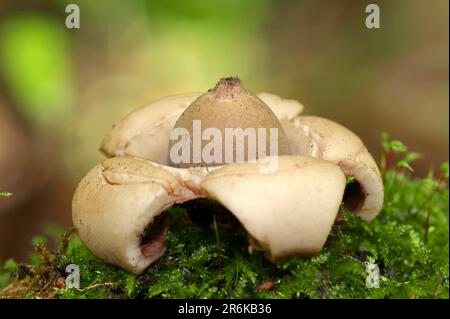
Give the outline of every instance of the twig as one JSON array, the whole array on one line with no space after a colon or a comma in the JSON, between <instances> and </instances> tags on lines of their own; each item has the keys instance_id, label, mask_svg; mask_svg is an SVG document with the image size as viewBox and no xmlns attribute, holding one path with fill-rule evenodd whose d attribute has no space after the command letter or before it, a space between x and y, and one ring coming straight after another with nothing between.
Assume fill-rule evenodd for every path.
<instances>
[{"instance_id":1,"label":"twig","mask_svg":"<svg viewBox=\"0 0 450 319\"><path fill-rule=\"evenodd\" d=\"M92 285L82 289L80 288L74 288L78 291L81 292L85 292L85 291L100 287L109 286L111 286L115 284L111 282L103 282L105 283L100 283Z\"/></svg>"}]
</instances>

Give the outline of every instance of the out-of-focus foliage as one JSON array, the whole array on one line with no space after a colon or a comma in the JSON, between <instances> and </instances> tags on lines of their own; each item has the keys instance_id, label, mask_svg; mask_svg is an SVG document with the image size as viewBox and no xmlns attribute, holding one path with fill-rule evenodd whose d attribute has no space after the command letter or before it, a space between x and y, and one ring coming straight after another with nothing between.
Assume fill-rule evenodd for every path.
<instances>
[{"instance_id":1,"label":"out-of-focus foliage","mask_svg":"<svg viewBox=\"0 0 450 319\"><path fill-rule=\"evenodd\" d=\"M8 192L0 192L0 197L8 197L12 195L12 193Z\"/></svg>"},{"instance_id":2,"label":"out-of-focus foliage","mask_svg":"<svg viewBox=\"0 0 450 319\"><path fill-rule=\"evenodd\" d=\"M19 107L28 117L32 121L55 127L59 121L63 121L68 114L72 105L74 87L72 82L71 49L68 36L64 29L60 28L58 21L34 14L26 14L12 18L0 24L0 69L10 92Z\"/></svg>"}]
</instances>

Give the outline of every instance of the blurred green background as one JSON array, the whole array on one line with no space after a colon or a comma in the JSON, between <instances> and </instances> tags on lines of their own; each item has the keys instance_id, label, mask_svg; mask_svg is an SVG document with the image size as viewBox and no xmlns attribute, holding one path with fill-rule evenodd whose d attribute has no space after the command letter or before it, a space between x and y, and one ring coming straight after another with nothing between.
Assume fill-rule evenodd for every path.
<instances>
[{"instance_id":1,"label":"blurred green background","mask_svg":"<svg viewBox=\"0 0 450 319\"><path fill-rule=\"evenodd\" d=\"M0 260L8 257L23 258L32 235L42 232L43 225L53 224L65 227L71 225L71 197L79 179L103 157L97 150L101 140L115 122L131 110L166 95L206 91L222 76L239 75L248 89L255 92L266 91L298 100L305 105L304 113L328 117L348 127L361 137L375 157L379 156L379 136L382 131L388 131L392 137L402 140L413 150L424 154L415 166L418 175L425 175L429 169L448 159L448 97L448 0L423 1L417 0L375 1L330 0L314 1L237 0L215 1L138 0L134 1L106 0L87 1L37 0L33 1L1 0L0 5L0 191L14 192L12 197L0 199ZM365 6L370 3L379 3L381 11L381 29L366 29L364 22L366 17ZM70 3L78 4L81 12L81 29L67 29L65 8Z\"/></svg>"}]
</instances>

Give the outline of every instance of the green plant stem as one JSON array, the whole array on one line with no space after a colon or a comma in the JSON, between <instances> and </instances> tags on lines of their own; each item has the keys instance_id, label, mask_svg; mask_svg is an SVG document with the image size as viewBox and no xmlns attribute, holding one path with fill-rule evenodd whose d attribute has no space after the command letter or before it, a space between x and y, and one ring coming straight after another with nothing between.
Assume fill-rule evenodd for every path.
<instances>
[{"instance_id":1,"label":"green plant stem","mask_svg":"<svg viewBox=\"0 0 450 319\"><path fill-rule=\"evenodd\" d=\"M430 224L430 219L432 204L433 199L435 194L440 191L441 182L443 182L444 178L441 174L436 182L436 187L432 189L431 193L430 194L426 212L426 218L424 228L424 241L425 245L428 241L428 237Z\"/></svg>"},{"instance_id":2,"label":"green plant stem","mask_svg":"<svg viewBox=\"0 0 450 319\"><path fill-rule=\"evenodd\" d=\"M220 239L217 222L216 220L216 216L217 215L213 214L213 226L215 234L216 240L217 250L218 258L217 256L218 264L218 269L220 270L222 266L221 252Z\"/></svg>"},{"instance_id":3,"label":"green plant stem","mask_svg":"<svg viewBox=\"0 0 450 319\"><path fill-rule=\"evenodd\" d=\"M396 169L394 169L394 177L389 187L388 193L387 193L385 201L387 203L389 203L391 200L392 192L393 194L398 178L399 171L396 167Z\"/></svg>"}]
</instances>

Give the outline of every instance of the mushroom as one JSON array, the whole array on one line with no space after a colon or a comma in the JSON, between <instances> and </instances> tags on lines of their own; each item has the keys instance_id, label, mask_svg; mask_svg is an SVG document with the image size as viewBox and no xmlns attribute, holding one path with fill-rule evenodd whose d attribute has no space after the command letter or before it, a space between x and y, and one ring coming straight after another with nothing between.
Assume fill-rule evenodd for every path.
<instances>
[{"instance_id":1,"label":"mushroom","mask_svg":"<svg viewBox=\"0 0 450 319\"><path fill-rule=\"evenodd\" d=\"M173 133L182 139L176 140L170 134L170 150L174 152L171 156L170 165L178 167L209 166L222 165L226 163L258 159L272 152L277 155L285 155L289 153L287 137L280 122L271 109L258 97L244 88L238 78L222 78L214 88L194 100L178 119L173 128ZM210 129L209 139L197 139L197 149L202 150L211 144L211 152L215 154L206 160L199 151L195 156L196 137L202 137ZM173 162L172 155L178 152L178 145L181 151L185 150L189 157L183 162ZM245 140L236 137L240 132L247 137L247 142L244 146ZM214 148L215 142L220 144L219 149ZM277 147L271 147L271 142L275 142ZM253 149L250 145L253 136ZM248 152L251 148L254 152Z\"/></svg>"},{"instance_id":2,"label":"mushroom","mask_svg":"<svg viewBox=\"0 0 450 319\"><path fill-rule=\"evenodd\" d=\"M281 122L288 139L289 154L304 155L322 158L337 164L342 168L346 176L355 177L355 183L349 184L344 195L346 208L367 221L371 221L380 211L383 204L384 192L382 179L377 165L359 137L345 127L327 119L311 116L297 116L303 109L302 105L294 100L283 99L276 95L268 93L261 93L257 96L271 108L273 112ZM108 156L135 156L171 166L169 158L169 141L170 131L188 106L198 98L198 94L165 98L133 112L120 121L106 137L103 142L101 148Z\"/></svg>"},{"instance_id":3,"label":"mushroom","mask_svg":"<svg viewBox=\"0 0 450 319\"><path fill-rule=\"evenodd\" d=\"M74 224L80 237L92 253L106 262L120 266L135 274L140 273L165 252L165 236L169 226L169 216L164 213L168 207L200 196L199 183L206 170L201 168L193 169L173 169L140 159L128 157L115 157L104 161L92 169L81 181L74 195L72 206Z\"/></svg>"},{"instance_id":4,"label":"mushroom","mask_svg":"<svg viewBox=\"0 0 450 319\"><path fill-rule=\"evenodd\" d=\"M244 163L228 164L207 174L200 185L208 198L216 200L224 206L239 220L250 236L250 244L249 251L258 250L263 250L271 261L277 261L285 257L293 255L312 255L320 251L326 241L339 209L345 186L345 177L339 167L329 162L311 157L297 156L280 156L278 160L278 169L272 174L260 174L260 163Z\"/></svg>"},{"instance_id":5,"label":"mushroom","mask_svg":"<svg viewBox=\"0 0 450 319\"><path fill-rule=\"evenodd\" d=\"M345 186L345 178L338 166L323 160L300 156L282 156L278 158L279 168L272 174L260 174L260 163L236 163L210 169L203 167L185 169L168 167L144 160L130 157L118 157L107 159L92 169L80 182L73 199L73 222L80 237L92 253L106 262L122 267L135 274L141 273L152 263L165 253L165 237L170 225L169 217L165 211L171 206L198 198L207 198L218 202L230 211L240 222L249 234L250 250L263 250L273 262L291 255L311 255L319 251L323 246L339 209Z\"/></svg>"},{"instance_id":6,"label":"mushroom","mask_svg":"<svg viewBox=\"0 0 450 319\"><path fill-rule=\"evenodd\" d=\"M383 203L384 192L382 179L377 165L373 158L364 145L360 138L351 131L339 124L327 119L313 116L299 116L289 120L282 120L283 126L288 137L291 154L295 154L316 157L335 163L341 168L346 176L355 178L355 182L348 186L344 195L344 203L346 208L358 215L363 219L370 222L381 210Z\"/></svg>"},{"instance_id":7,"label":"mushroom","mask_svg":"<svg viewBox=\"0 0 450 319\"><path fill-rule=\"evenodd\" d=\"M170 133L178 119L189 105L201 95L199 94L191 94L164 98L131 112L115 125L111 131L107 134L101 144L100 149L107 157L121 156L133 156L145 159L166 165L169 165L169 139ZM290 119L302 112L303 106L298 101L283 99L276 95L267 93L262 93L257 95L263 102L267 104L274 113L278 119Z\"/></svg>"},{"instance_id":8,"label":"mushroom","mask_svg":"<svg viewBox=\"0 0 450 319\"><path fill-rule=\"evenodd\" d=\"M249 235L249 251L261 250L274 262L291 255L312 255L322 249L342 203L366 220L372 220L380 210L383 199L383 187L377 165L359 138L349 130L331 121L315 117L298 116L304 106L293 100L285 100L275 95L263 93L256 96L243 88L238 78L224 78L214 88L203 95L191 95L166 98L132 112L119 122L105 138L101 146L103 153L111 158L104 161L89 172L79 185L73 198L73 221L82 240L93 253L104 261L120 266L136 274L140 273L165 252L165 235L169 227L168 207L198 199L221 205L237 218ZM213 127L222 132L228 127L241 129L252 128L277 128L278 155L268 156L264 153L242 160L211 162L190 162L185 165L174 164L169 154L172 129L181 129L191 133L195 119L205 121L206 127ZM354 176L357 182L354 186L346 187L345 176ZM277 165L275 170L265 171L265 164L273 160ZM239 149L233 141L233 151Z\"/></svg>"}]
</instances>

